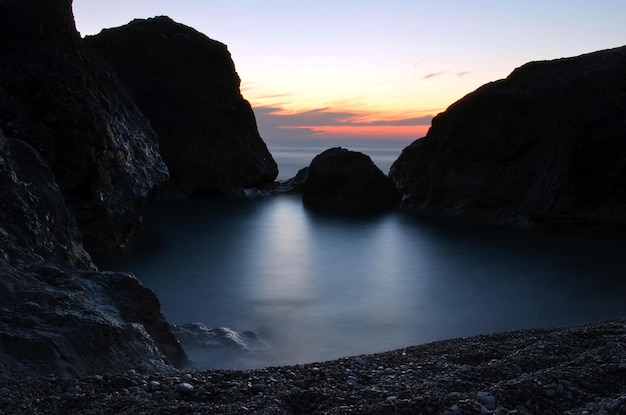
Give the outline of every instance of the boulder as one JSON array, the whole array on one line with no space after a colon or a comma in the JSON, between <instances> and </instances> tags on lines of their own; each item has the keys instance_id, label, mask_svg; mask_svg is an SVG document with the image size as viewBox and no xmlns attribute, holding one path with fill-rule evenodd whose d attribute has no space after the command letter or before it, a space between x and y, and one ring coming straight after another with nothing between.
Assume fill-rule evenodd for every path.
<instances>
[{"instance_id":1,"label":"boulder","mask_svg":"<svg viewBox=\"0 0 626 415\"><path fill-rule=\"evenodd\" d=\"M7 0L0 3L0 31L3 40L0 44L0 127L6 135L22 140L35 149L51 169L68 208L77 220L84 244L91 251L107 250L124 243L137 226L148 202L152 199L158 186L167 181L167 170L159 155L156 136L148 121L136 107L113 71L97 57L92 57L84 50L74 24L70 0L52 0L44 2L33 0Z\"/></svg>"},{"instance_id":2,"label":"boulder","mask_svg":"<svg viewBox=\"0 0 626 415\"><path fill-rule=\"evenodd\" d=\"M309 167L307 176L302 189L303 193L303 202L307 207L319 210L332 211L343 213L373 213L396 208L399 203L399 195L390 179L373 163L368 155L337 147L329 149L318 155L313 159Z\"/></svg>"},{"instance_id":3,"label":"boulder","mask_svg":"<svg viewBox=\"0 0 626 415\"><path fill-rule=\"evenodd\" d=\"M152 126L157 133L162 156L171 174L169 193L228 193L238 187L250 187L273 181L278 174L277 165L259 135L254 114L249 103L240 95L240 81L226 46L188 27L173 21L166 16L147 19L137 19L122 27L104 30L97 35L85 37L85 44L112 64L116 72L125 83L142 112L149 118Z\"/></svg>"},{"instance_id":4,"label":"boulder","mask_svg":"<svg viewBox=\"0 0 626 415\"><path fill-rule=\"evenodd\" d=\"M505 79L487 84L466 96L435 117L426 136L409 145L390 169L390 176L402 194L404 206L413 206L428 210L534 223L567 228L623 228L626 224L626 85L626 46L570 58L529 63L515 70Z\"/></svg>"}]
</instances>

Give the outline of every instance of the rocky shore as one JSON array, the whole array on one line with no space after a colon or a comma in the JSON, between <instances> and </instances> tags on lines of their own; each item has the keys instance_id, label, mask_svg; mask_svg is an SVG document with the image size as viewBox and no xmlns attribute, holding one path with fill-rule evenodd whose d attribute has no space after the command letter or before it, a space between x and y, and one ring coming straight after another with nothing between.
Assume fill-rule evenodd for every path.
<instances>
[{"instance_id":1,"label":"rocky shore","mask_svg":"<svg viewBox=\"0 0 626 415\"><path fill-rule=\"evenodd\" d=\"M0 383L0 413L7 414L340 414L617 414L626 413L626 320L613 320L607 322L564 328L526 330L436 342L377 354L349 357L327 362L241 371L220 370L182 371L171 374L143 374L130 367L126 373L95 375L83 378L61 379L53 377Z\"/></svg>"}]
</instances>

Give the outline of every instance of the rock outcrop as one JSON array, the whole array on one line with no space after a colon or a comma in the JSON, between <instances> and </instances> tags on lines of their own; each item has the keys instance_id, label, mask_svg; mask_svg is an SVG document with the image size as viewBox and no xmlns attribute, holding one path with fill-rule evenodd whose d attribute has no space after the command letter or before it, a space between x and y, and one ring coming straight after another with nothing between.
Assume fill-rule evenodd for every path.
<instances>
[{"instance_id":1,"label":"rock outcrop","mask_svg":"<svg viewBox=\"0 0 626 415\"><path fill-rule=\"evenodd\" d=\"M158 298L129 274L97 272L87 252L83 249L77 223L67 206L50 168L34 149L24 141L6 137L0 132L0 378L54 374L66 376L125 371L131 368L142 370L167 370L172 366L185 364L186 355L161 312Z\"/></svg>"},{"instance_id":2,"label":"rock outcrop","mask_svg":"<svg viewBox=\"0 0 626 415\"><path fill-rule=\"evenodd\" d=\"M158 186L167 180L167 170L158 153L156 136L148 121L136 107L113 71L86 55L74 26L70 0L57 0L42 2L31 0L8 0L0 3L0 127L6 135L26 142L36 150L50 167L67 205L77 221L86 247L91 251L106 250L123 243L136 228L147 204L153 196Z\"/></svg>"},{"instance_id":3,"label":"rock outcrop","mask_svg":"<svg viewBox=\"0 0 626 415\"><path fill-rule=\"evenodd\" d=\"M626 80L626 46L571 58L529 63L514 71L505 79L485 85L450 106L446 111L434 118L426 137L416 141L406 148L391 168L390 176L403 195L403 205L438 211L478 215L490 218L524 220L545 225L565 227L605 228L626 227Z\"/></svg>"},{"instance_id":4,"label":"rock outcrop","mask_svg":"<svg viewBox=\"0 0 626 415\"><path fill-rule=\"evenodd\" d=\"M161 154L171 174L170 193L227 193L238 187L250 187L273 181L278 173L277 166L258 132L254 115L250 105L240 94L240 81L226 46L209 38L193 29L177 23L165 16L144 20L138 19L122 27L104 30L97 35L84 38L86 45L108 60L127 86L140 109L149 119L158 136Z\"/></svg>"},{"instance_id":5,"label":"rock outcrop","mask_svg":"<svg viewBox=\"0 0 626 415\"><path fill-rule=\"evenodd\" d=\"M0 229L0 378L49 375L80 375L160 370L164 372L187 363L187 356L161 312L158 298L129 273L98 272L88 252L104 251L123 244L137 228L148 204L169 181L168 169L160 156L156 128L174 173L177 192L220 191L274 180L277 167L259 136L251 107L239 94L239 80L225 46L166 18L132 22L127 28L107 32L84 42L75 30L70 0L0 0ZM106 53L110 40L117 49L120 35L122 44L118 54Z\"/></svg>"},{"instance_id":6,"label":"rock outcrop","mask_svg":"<svg viewBox=\"0 0 626 415\"><path fill-rule=\"evenodd\" d=\"M399 203L399 195L390 179L381 172L367 155L338 147L329 149L318 155L313 159L308 169L308 175L303 186L303 203L308 207L313 209L343 213L373 213L396 208Z\"/></svg>"}]
</instances>

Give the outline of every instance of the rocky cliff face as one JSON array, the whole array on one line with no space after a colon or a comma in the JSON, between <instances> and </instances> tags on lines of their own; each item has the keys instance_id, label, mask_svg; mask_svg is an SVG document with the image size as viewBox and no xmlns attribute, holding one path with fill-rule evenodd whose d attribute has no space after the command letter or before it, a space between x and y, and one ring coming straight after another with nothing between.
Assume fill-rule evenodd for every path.
<instances>
[{"instance_id":1,"label":"rocky cliff face","mask_svg":"<svg viewBox=\"0 0 626 415\"><path fill-rule=\"evenodd\" d=\"M426 137L418 140L406 148L391 168L390 175L403 195L403 204L431 210L480 215L491 218L526 219L532 222L567 227L626 227L626 87L626 46L572 58L530 63L516 70L505 79L485 85L457 102L435 118Z\"/></svg>"},{"instance_id":2,"label":"rocky cliff face","mask_svg":"<svg viewBox=\"0 0 626 415\"><path fill-rule=\"evenodd\" d=\"M277 165L259 135L251 106L239 92L240 81L226 46L166 17L158 17L145 20L136 20L123 27L103 30L99 35L85 38L86 45L111 62L116 72L126 84L139 108L149 119L158 136L162 156L171 174L171 192L184 193L210 192L225 193L237 187L247 187L273 181L278 174Z\"/></svg>"},{"instance_id":3,"label":"rocky cliff face","mask_svg":"<svg viewBox=\"0 0 626 415\"><path fill-rule=\"evenodd\" d=\"M136 228L148 202L153 196L157 187L167 180L167 170L159 155L156 137L148 122L126 93L114 72L85 54L74 26L70 0L58 0L42 2L31 0L9 0L0 3L0 29L3 39L0 43L0 127L6 135L22 140L34 148L50 167L67 205L77 221L86 247L91 250L105 250L123 243Z\"/></svg>"},{"instance_id":4,"label":"rocky cliff face","mask_svg":"<svg viewBox=\"0 0 626 415\"><path fill-rule=\"evenodd\" d=\"M129 274L96 272L89 256L82 246L80 233L75 219L65 203L51 170L37 151L24 141L6 137L0 133L0 378L54 374L69 375L123 371L133 368L140 370L168 370L170 364L183 365L186 356L161 312L157 297Z\"/></svg>"},{"instance_id":5,"label":"rocky cliff face","mask_svg":"<svg viewBox=\"0 0 626 415\"><path fill-rule=\"evenodd\" d=\"M168 171L160 156L156 133L142 110L158 118L142 100L173 100L165 110L177 113L158 125L165 136L174 132L180 122L181 130L197 132L204 125L203 134L214 138L200 142L198 137L165 145L175 154L168 159L197 175L186 179L197 189L217 189L224 192L230 188L274 179L276 166L259 137L251 110L238 91L238 79L224 46L194 33L166 19L154 20L168 26L145 29L161 38L171 36L175 43L144 45L159 51L156 67L174 61L183 66L198 57L205 63L209 55L219 57L200 68L165 67L165 72L137 65L131 68L148 71L136 76L160 80L146 88L165 91L164 95L148 97L137 94L137 101L145 104L139 109L134 96L117 74L116 66L85 46L75 30L70 0L8 0L0 2L0 227L0 377L99 374L112 372L166 370L185 364L187 357L161 312L158 298L128 273L97 272L88 252L109 249L123 243L138 226L148 203L168 180ZM198 178L208 173L204 166L218 159L221 164L210 186L198 185ZM186 103L194 83L209 79L208 85L200 86L196 101ZM202 98L216 111L213 115L193 109ZM145 39L139 31L137 44L129 41L136 49ZM166 83L167 70L172 70L173 85ZM202 72L213 64L217 69L207 73Z\"/></svg>"}]
</instances>

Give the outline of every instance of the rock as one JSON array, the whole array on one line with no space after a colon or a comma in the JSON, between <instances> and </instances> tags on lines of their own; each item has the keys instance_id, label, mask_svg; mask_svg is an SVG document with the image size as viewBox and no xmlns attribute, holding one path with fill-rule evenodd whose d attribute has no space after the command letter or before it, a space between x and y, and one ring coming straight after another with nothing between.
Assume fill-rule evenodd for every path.
<instances>
[{"instance_id":1,"label":"rock","mask_svg":"<svg viewBox=\"0 0 626 415\"><path fill-rule=\"evenodd\" d=\"M157 17L148 20L137 19L122 27L104 30L98 35L85 37L85 44L108 60L125 83L142 112L147 115L158 136L161 153L171 175L171 185L169 191L187 194L203 192L226 194L238 187L250 187L274 181L278 173L277 165L259 135L251 105L240 95L240 81L226 46L209 38L193 29L177 23L166 17Z\"/></svg>"},{"instance_id":2,"label":"rock","mask_svg":"<svg viewBox=\"0 0 626 415\"><path fill-rule=\"evenodd\" d=\"M68 209L60 190L56 183L52 172L45 162L33 148L24 141L5 137L0 129L0 228L3 232L0 236L0 250L3 254L1 259L15 266L25 266L34 262L39 263L48 260L52 260L82 269L95 269L90 257L81 244L81 236L75 218ZM55 272L52 268L47 272Z\"/></svg>"},{"instance_id":3,"label":"rock","mask_svg":"<svg viewBox=\"0 0 626 415\"><path fill-rule=\"evenodd\" d=\"M396 208L399 203L399 196L392 182L376 166L367 155L337 147L325 151L314 158L309 167L308 176L303 186L303 202L307 207L319 210L347 213L373 213Z\"/></svg>"},{"instance_id":4,"label":"rock","mask_svg":"<svg viewBox=\"0 0 626 415\"><path fill-rule=\"evenodd\" d=\"M477 394L477 400L480 404L484 405L487 409L491 410L495 409L496 405L496 398L488 393L481 391L480 390Z\"/></svg>"},{"instance_id":5,"label":"rock","mask_svg":"<svg viewBox=\"0 0 626 415\"><path fill-rule=\"evenodd\" d=\"M123 373L136 368L142 372L169 371L186 363L186 355L161 312L157 297L129 274L98 272L83 244L92 250L108 249L121 243L133 232L157 186L167 178L167 171L159 156L154 132L126 94L116 76L100 61L97 65L83 49L74 27L70 0L51 0L41 4L33 0L0 2L0 31L7 41L0 43L0 238L0 378L40 377L51 374L62 377L116 372Z\"/></svg>"},{"instance_id":6,"label":"rock","mask_svg":"<svg viewBox=\"0 0 626 415\"><path fill-rule=\"evenodd\" d=\"M308 178L309 172L309 167L304 168L299 170L294 177L284 181L276 183L276 184L272 190L272 192L277 194L284 193L292 193L301 192L305 182Z\"/></svg>"},{"instance_id":7,"label":"rock","mask_svg":"<svg viewBox=\"0 0 626 415\"><path fill-rule=\"evenodd\" d=\"M178 384L176 388L178 392L180 392L184 394L188 394L192 393L194 389L193 385L190 384L186 382L181 382L183 383Z\"/></svg>"},{"instance_id":8,"label":"rock","mask_svg":"<svg viewBox=\"0 0 626 415\"><path fill-rule=\"evenodd\" d=\"M529 63L515 70L505 79L487 84L461 99L435 118L427 135L408 146L391 168L390 176L402 194L404 206L413 206L428 210L449 212L512 220L523 218L533 223L552 226L603 228L626 226L626 188L623 184L626 179L626 141L623 134L626 129L626 91L623 79L626 72L626 46L571 58Z\"/></svg>"},{"instance_id":9,"label":"rock","mask_svg":"<svg viewBox=\"0 0 626 415\"><path fill-rule=\"evenodd\" d=\"M0 260L0 287L2 307L0 311L0 378L5 379L28 377L39 377L51 374L63 377L107 373L124 373L131 367L169 372L173 369L172 363L183 363L185 354L168 327L158 323L166 320L156 307L140 309L150 299L158 305L157 297L130 275L122 273L105 273L64 269L63 275L49 274L45 267L32 267L28 269L19 269ZM145 299L130 310L126 310L115 289L120 286L120 281L135 285L134 297ZM24 299L37 303L41 307L25 309L19 307Z\"/></svg>"},{"instance_id":10,"label":"rock","mask_svg":"<svg viewBox=\"0 0 626 415\"><path fill-rule=\"evenodd\" d=\"M157 187L167 180L167 170L158 153L156 137L147 120L137 109L113 71L97 58L86 53L74 25L70 0L53 0L42 3L35 0L9 0L0 3L0 24L3 41L0 47L0 127L6 135L26 142L37 151L52 171L69 209L76 218L85 245L90 251L107 250L123 243L137 227L147 204L153 196Z\"/></svg>"}]
</instances>

